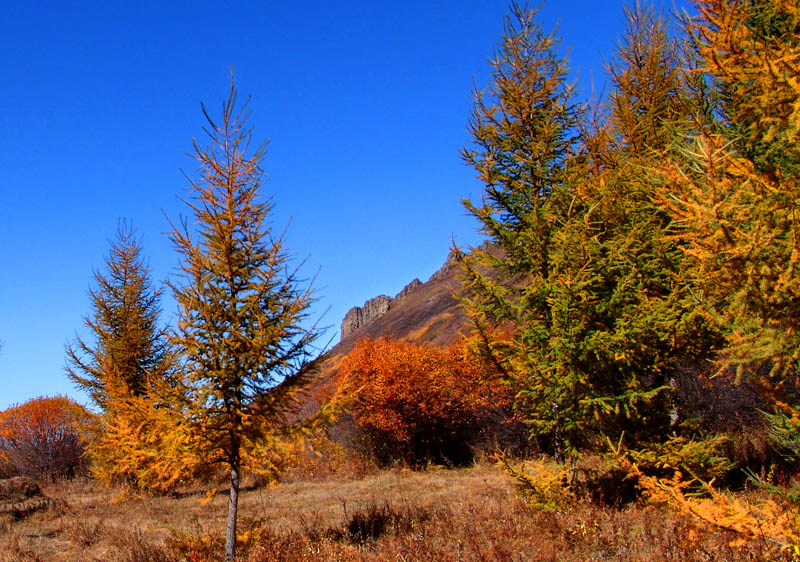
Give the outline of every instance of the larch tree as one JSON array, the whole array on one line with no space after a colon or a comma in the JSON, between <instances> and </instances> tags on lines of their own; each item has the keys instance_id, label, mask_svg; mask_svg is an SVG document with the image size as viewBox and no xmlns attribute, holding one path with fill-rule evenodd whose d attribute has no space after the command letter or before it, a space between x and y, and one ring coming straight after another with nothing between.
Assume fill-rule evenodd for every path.
<instances>
[{"instance_id":1,"label":"larch tree","mask_svg":"<svg viewBox=\"0 0 800 562\"><path fill-rule=\"evenodd\" d=\"M465 258L467 306L484 340L484 350L506 376L536 438L543 438L558 460L587 448L605 447L605 437L617 438L623 433L640 444L663 438L669 425L670 379L682 360L706 355L713 336L699 315L693 314L689 291L681 280L683 252L669 237L670 216L653 202L654 188L647 171L671 142L674 123L687 118L688 109L682 103L678 53L661 20L639 7L628 12L628 30L611 71L615 92L597 131L588 131L586 113L572 106L564 62L555 53L555 39L542 33L534 21L535 13L513 6L515 23L508 22L500 51L493 61L493 81L487 93L478 91L470 129L475 145L462 153L485 186L483 205L465 203L493 244L486 249L478 248Z\"/></svg>"},{"instance_id":2,"label":"larch tree","mask_svg":"<svg viewBox=\"0 0 800 562\"><path fill-rule=\"evenodd\" d=\"M625 10L626 27L614 57L608 66L611 88L601 129L584 135L587 151L587 175L575 188L584 204L578 209L583 220L575 221L573 241L582 250L577 259L588 283L574 306L584 310L590 330L584 334L583 353L595 390L584 402L602 409L599 426L613 439L625 432L630 444L646 447L677 431L681 421L675 393L688 363L698 368L706 364L719 337L697 307L692 295L693 272L679 242L674 239L672 217L657 204L659 181L653 172L691 124L693 91L684 67L685 60L678 41L670 37L668 24L649 7L638 3Z\"/></svg>"},{"instance_id":3,"label":"larch tree","mask_svg":"<svg viewBox=\"0 0 800 562\"><path fill-rule=\"evenodd\" d=\"M181 282L171 284L179 309L178 326L173 339L182 356L184 399L181 413L194 434L193 453L225 466L230 474L230 490L225 538L225 560L235 559L238 494L242 470L247 467L248 454L259 447L266 435L282 425L295 404L296 393L308 381L311 347L320 332L314 327L303 327L314 299L310 284L304 284L284 247L282 232L276 235L269 224L273 204L261 194L264 173L261 168L266 146L251 147L252 131L248 126L247 102L238 108L233 80L218 122L203 108L209 145L203 146L195 140L193 156L199 164L198 178L191 180L191 196L185 201L191 210L191 221L185 218L172 229L171 237L182 258L180 269Z\"/></svg>"},{"instance_id":4,"label":"larch tree","mask_svg":"<svg viewBox=\"0 0 800 562\"><path fill-rule=\"evenodd\" d=\"M90 468L95 476L107 482L122 481L131 484L139 480L125 448L135 448L148 439L144 419L132 415L131 402L149 402L159 400L156 390L170 384L173 379L174 359L165 331L159 324L161 289L153 286L149 270L142 256L142 248L132 227L123 221L119 226L107 258L105 270L94 272L95 286L89 290L93 312L84 322L93 338L88 341L80 337L66 347L68 376L78 387L86 392L101 411L91 438L87 440L86 450L91 460ZM121 427L138 427L138 432L120 436L117 429Z\"/></svg>"},{"instance_id":5,"label":"larch tree","mask_svg":"<svg viewBox=\"0 0 800 562\"><path fill-rule=\"evenodd\" d=\"M735 373L736 379L756 385L774 410L767 417L776 447L794 455L800 444L800 319L797 313L800 302L800 61L800 5L788 0L696 0L699 15L685 21L699 64L697 70L711 87L705 96L705 105L713 109L695 133L688 136L662 168L662 206L672 214L676 226L675 237L681 241L696 273L697 307L722 330L725 338L717 356L718 372Z\"/></svg>"},{"instance_id":6,"label":"larch tree","mask_svg":"<svg viewBox=\"0 0 800 562\"><path fill-rule=\"evenodd\" d=\"M625 8L626 25L613 59L607 66L612 88L608 101L609 107L608 121L618 148L628 157L656 156L668 146L676 136L676 129L687 122L691 107L687 98L686 81L680 45L677 40L670 38L668 26L663 17L637 0L633 6Z\"/></svg>"},{"instance_id":7,"label":"larch tree","mask_svg":"<svg viewBox=\"0 0 800 562\"><path fill-rule=\"evenodd\" d=\"M697 0L698 17L687 22L701 65L699 69L713 86L716 122L688 138L664 168L663 203L680 227L676 232L697 270L699 306L724 329L727 341L720 354L721 368L736 368L739 376L760 382L766 393L779 401L798 393L800 366L798 308L800 302L800 115L800 9L796 2L780 0Z\"/></svg>"},{"instance_id":8,"label":"larch tree","mask_svg":"<svg viewBox=\"0 0 800 562\"><path fill-rule=\"evenodd\" d=\"M564 445L572 445L571 414L568 403L573 401L568 374L559 372L563 363L551 340L556 313L553 303L556 238L571 210L571 187L575 177L575 159L578 110L572 100L572 89L566 80L566 63L557 53L558 42L553 35L544 33L536 21L536 12L514 2L499 49L491 62L492 80L487 90L476 90L469 129L474 144L462 150L463 159L476 170L478 178L485 186L482 202L463 201L469 213L476 217L492 245L473 249L464 259L465 283L465 304L485 344L485 352L507 379L517 397L517 406L528 413L533 435L548 435L558 458L562 458ZM492 330L493 326L511 326L511 330Z\"/></svg>"},{"instance_id":9,"label":"larch tree","mask_svg":"<svg viewBox=\"0 0 800 562\"><path fill-rule=\"evenodd\" d=\"M109 407L109 388L112 384L138 397L147 393L149 376L165 377L169 367L169 346L165 332L159 325L161 289L153 286L149 270L142 256L142 248L132 227L123 221L119 224L116 237L107 256L105 271L94 271L94 286L89 291L93 313L85 318L84 323L93 338L88 341L80 337L66 347L67 359L66 371L68 376L78 387L86 392L102 411Z\"/></svg>"}]
</instances>

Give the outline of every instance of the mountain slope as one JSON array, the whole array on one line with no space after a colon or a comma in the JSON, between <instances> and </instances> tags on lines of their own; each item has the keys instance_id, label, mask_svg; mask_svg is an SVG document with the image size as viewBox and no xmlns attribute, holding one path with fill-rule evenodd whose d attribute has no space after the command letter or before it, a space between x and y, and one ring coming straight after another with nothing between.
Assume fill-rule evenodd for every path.
<instances>
[{"instance_id":1,"label":"mountain slope","mask_svg":"<svg viewBox=\"0 0 800 562\"><path fill-rule=\"evenodd\" d=\"M332 387L332 382L338 373L342 359L351 351L358 340L365 337L376 338L383 336L422 343L445 346L458 340L459 335L468 333L470 329L469 321L455 295L461 288L459 277L460 268L452 253L445 264L424 283L415 279L393 298L383 295L370 299L361 307L355 307L348 312L342 323L342 336L340 342L327 352L318 365L319 373L312 395L319 397ZM303 409L307 414L312 404L306 404Z\"/></svg>"}]
</instances>

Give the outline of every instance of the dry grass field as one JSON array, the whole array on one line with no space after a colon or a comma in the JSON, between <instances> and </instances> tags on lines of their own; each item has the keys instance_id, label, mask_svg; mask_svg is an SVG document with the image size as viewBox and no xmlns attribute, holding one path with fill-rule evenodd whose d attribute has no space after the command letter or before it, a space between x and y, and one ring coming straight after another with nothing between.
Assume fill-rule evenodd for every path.
<instances>
[{"instance_id":1,"label":"dry grass field","mask_svg":"<svg viewBox=\"0 0 800 562\"><path fill-rule=\"evenodd\" d=\"M291 478L278 486L249 489L240 498L240 559L244 561L294 560L399 561L425 560L460 561L494 560L535 561L704 561L763 560L766 552L757 542L738 549L728 545L733 537L721 532L696 535L688 521L669 512L638 505L618 510L582 502L550 514L528 508L515 492L510 478L492 464L482 463L467 469L390 470ZM50 506L17 519L7 514L0 521L0 561L199 561L220 559L227 497L221 493L208 500L203 490L174 497L127 497L119 489L102 489L90 480L79 479L43 487Z\"/></svg>"}]
</instances>

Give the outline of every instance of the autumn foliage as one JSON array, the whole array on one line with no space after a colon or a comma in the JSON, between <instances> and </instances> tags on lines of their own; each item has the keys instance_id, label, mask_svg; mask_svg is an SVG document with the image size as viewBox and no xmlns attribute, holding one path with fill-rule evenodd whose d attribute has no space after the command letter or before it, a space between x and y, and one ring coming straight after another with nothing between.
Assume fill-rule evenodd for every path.
<instances>
[{"instance_id":1,"label":"autumn foliage","mask_svg":"<svg viewBox=\"0 0 800 562\"><path fill-rule=\"evenodd\" d=\"M511 401L504 389L488 375L487 366L469 354L463 345L444 349L433 346L382 338L360 340L342 363L339 384L350 396L352 417L363 432L366 443L378 461L384 464L398 460L413 464L430 461L460 464L472 457L469 446L479 439L487 427Z\"/></svg>"},{"instance_id":2,"label":"autumn foliage","mask_svg":"<svg viewBox=\"0 0 800 562\"><path fill-rule=\"evenodd\" d=\"M39 478L54 479L58 477L71 477L84 466L83 453L84 449L83 434L94 417L86 409L64 396L34 398L20 405L13 406L0 413L0 473L5 472L9 475L21 475Z\"/></svg>"},{"instance_id":3,"label":"autumn foliage","mask_svg":"<svg viewBox=\"0 0 800 562\"><path fill-rule=\"evenodd\" d=\"M613 439L617 464L590 477L610 475L617 488L633 480L651 501L668 504L701 522L739 534L733 545L761 539L798 559L799 483L796 478L800 445L800 346L797 309L800 302L800 151L800 8L795 0L695 0L694 15L682 15L683 35L674 35L660 17L638 2L627 12L627 29L609 69L611 94L594 108L576 102L555 37L540 30L535 11L513 3L487 88L477 91L469 128L473 138L462 154L485 187L480 201L464 203L494 248L476 247L464 256L467 308L485 343L485 354L499 366L532 433L562 462L571 457L571 469L510 471L539 506L563 505L562 493L574 491L576 462L589 455L606 452ZM730 476L735 464L717 454L744 429L729 422L720 435L712 422L732 392L694 413L692 390L701 388L709 372L759 388L761 398L730 417L738 423L748 416L769 424L771 445L795 471L794 482L781 476L779 485L753 465L744 473L770 497L762 502L742 502L712 486L713 478ZM509 323L515 327L511 339L492 340L490 330ZM627 465L619 459L622 446L631 447Z\"/></svg>"},{"instance_id":4,"label":"autumn foliage","mask_svg":"<svg viewBox=\"0 0 800 562\"><path fill-rule=\"evenodd\" d=\"M234 561L236 540L247 547L274 539L249 528L237 534L238 494L245 473L270 480L313 448L306 439L344 402L349 412L340 423L379 465L466 464L480 445L509 443L524 422L528 440L554 457L512 467L513 457L497 456L530 505L559 517L588 500L619 506L638 500L669 506L694 521L688 544L721 529L732 534L734 547L762 541L764 553L800 560L800 147L800 12L797 0L694 0L694 16L679 17L684 31L675 33L664 18L638 2L626 11L626 30L607 68L609 95L592 107L579 101L558 38L537 24L537 11L514 1L484 89L476 89L468 129L472 139L461 153L484 187L479 198L463 201L488 243L460 252L463 287L459 297L474 327L474 339L446 348L386 338L360 340L341 362L333 398L318 413L307 412L310 392L330 390L328 378L316 384L318 326L308 319L315 297L271 223L274 203L263 195L265 145L251 146L247 104L238 106L233 82L218 123L203 108L209 145L194 144L198 169L186 200L191 213L172 224L170 238L181 255L177 277L168 283L179 312L173 329L160 327L160 288L154 287L134 233L123 224L102 272L95 272L91 313L84 322L92 338L67 346L68 375L101 410L96 417L65 397L38 398L0 413L0 476L68 477L84 466L84 452L98 481L163 492L226 469L230 482L224 556ZM734 452L752 431L764 442L757 464ZM761 490L729 493L746 478ZM584 539L594 531L587 519L573 534ZM222 536L213 539L189 546L222 548ZM390 517L375 508L372 518Z\"/></svg>"}]
</instances>

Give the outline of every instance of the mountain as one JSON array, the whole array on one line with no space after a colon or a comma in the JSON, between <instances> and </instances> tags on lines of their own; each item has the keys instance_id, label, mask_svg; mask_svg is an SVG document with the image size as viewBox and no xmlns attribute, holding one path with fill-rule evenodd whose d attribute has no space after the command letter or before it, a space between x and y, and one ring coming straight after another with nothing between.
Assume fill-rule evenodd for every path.
<instances>
[{"instance_id":1,"label":"mountain","mask_svg":"<svg viewBox=\"0 0 800 562\"><path fill-rule=\"evenodd\" d=\"M338 344L329 350L319 363L319 372L313 395L318 396L324 395L337 374L342 360L353 348L358 340L365 337L376 338L383 336L417 342L445 346L456 341L460 334L467 334L470 329L469 321L455 295L462 288L459 277L460 269L456 255L451 253L444 265L425 282L415 279L394 297L382 295L369 299L361 306L353 307L345 316L341 325L341 338Z\"/></svg>"},{"instance_id":2,"label":"mountain","mask_svg":"<svg viewBox=\"0 0 800 562\"><path fill-rule=\"evenodd\" d=\"M442 345L450 344L467 328L467 319L455 295L461 286L457 258L451 253L445 264L424 283L415 279L394 297L380 295L366 301L363 306L351 308L342 321L340 342L331 352L349 351L357 340L366 337L376 338L384 335L398 339Z\"/></svg>"}]
</instances>

